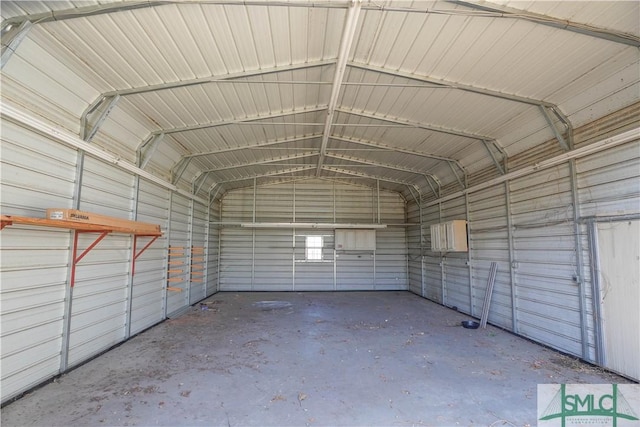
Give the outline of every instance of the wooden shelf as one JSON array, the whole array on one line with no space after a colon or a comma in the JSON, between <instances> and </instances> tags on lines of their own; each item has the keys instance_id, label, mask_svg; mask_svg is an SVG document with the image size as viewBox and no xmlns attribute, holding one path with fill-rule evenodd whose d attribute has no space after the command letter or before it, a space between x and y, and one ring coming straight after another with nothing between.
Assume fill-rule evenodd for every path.
<instances>
[{"instance_id":1,"label":"wooden shelf","mask_svg":"<svg viewBox=\"0 0 640 427\"><path fill-rule=\"evenodd\" d=\"M140 229L105 225L92 223L62 220L26 217L9 215L1 215L0 220L1 226L0 230L9 225L20 224L36 226L60 228L70 229L83 231L110 232L136 235L139 236L162 236L162 231L152 232L145 229Z\"/></svg>"},{"instance_id":2,"label":"wooden shelf","mask_svg":"<svg viewBox=\"0 0 640 427\"><path fill-rule=\"evenodd\" d=\"M73 255L71 265L70 286L73 290L75 283L75 276L77 264L103 239L110 233L116 233L129 234L134 236L133 240L131 268L131 276L135 275L135 263L142 253L154 243L162 234L159 226L135 221L122 220L101 215L96 215L87 213L83 219L90 219L92 215L103 220L126 224L128 226L120 226L113 224L101 224L91 221L74 221L66 219L57 219L37 218L8 215L0 215L0 230L8 226L17 224L44 227L60 228L74 230L73 243ZM78 236L83 233L99 233L98 237L78 255ZM137 241L139 237L152 237L142 249L137 250ZM136 229L136 222L141 227Z\"/></svg>"}]
</instances>

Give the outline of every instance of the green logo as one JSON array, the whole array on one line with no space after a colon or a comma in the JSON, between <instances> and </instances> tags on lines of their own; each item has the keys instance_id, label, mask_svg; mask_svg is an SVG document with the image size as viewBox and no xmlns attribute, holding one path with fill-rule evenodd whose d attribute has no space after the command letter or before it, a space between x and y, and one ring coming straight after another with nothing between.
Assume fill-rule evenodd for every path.
<instances>
[{"instance_id":1,"label":"green logo","mask_svg":"<svg viewBox=\"0 0 640 427\"><path fill-rule=\"evenodd\" d=\"M612 423L613 427L617 427L617 423L618 419L622 419L634 421L640 420L637 415L633 410L631 406L619 390L617 384L613 384L611 393L567 393L566 384L561 384L560 388L542 414L539 420L544 421L555 419L560 419L562 427L566 427L566 422L568 418L577 417L583 418L574 420L576 424L593 424L593 417L610 418Z\"/></svg>"}]
</instances>

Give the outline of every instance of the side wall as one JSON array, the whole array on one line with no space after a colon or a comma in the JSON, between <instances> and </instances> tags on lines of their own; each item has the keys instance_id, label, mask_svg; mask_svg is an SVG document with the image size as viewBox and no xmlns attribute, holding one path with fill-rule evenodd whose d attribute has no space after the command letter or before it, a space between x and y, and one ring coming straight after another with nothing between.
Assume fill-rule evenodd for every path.
<instances>
[{"instance_id":1,"label":"side wall","mask_svg":"<svg viewBox=\"0 0 640 427\"><path fill-rule=\"evenodd\" d=\"M371 188L314 179L310 180L253 187L231 191L224 196L222 203L221 261L220 282L221 290L233 291L252 290L256 291L405 290L408 286L406 233L403 225L405 221L405 203L401 196L393 192L377 191ZM243 223L330 223L389 224L387 228L376 229L376 251L335 251L333 228L251 228L239 226ZM307 235L323 236L323 255L321 261L306 261L305 256L305 239Z\"/></svg>"},{"instance_id":2,"label":"side wall","mask_svg":"<svg viewBox=\"0 0 640 427\"><path fill-rule=\"evenodd\" d=\"M123 218L159 224L164 234L136 260L135 276L131 273L134 239L130 234L109 234L77 264L74 289L70 288L70 270L74 232L66 229L17 225L7 226L0 234L1 243L0 300L2 329L0 339L1 348L2 402L88 359L217 291L218 227L207 223L219 219L219 205L208 206L112 165L55 142L20 125L4 120L2 125L1 192L1 214L44 218L46 208L73 208ZM170 284L179 291L167 291L168 245L186 247L185 264L181 282ZM97 233L78 233L78 254L96 240ZM138 237L137 251L148 243L150 238Z\"/></svg>"},{"instance_id":3,"label":"side wall","mask_svg":"<svg viewBox=\"0 0 640 427\"><path fill-rule=\"evenodd\" d=\"M557 161L550 167L533 168L524 175L486 187L471 188L457 196L444 197L440 200L423 202L420 208L413 202L408 206L409 222L422 222L422 229L409 229L410 247L409 251L410 291L475 317L480 317L491 262L496 262L498 267L489 314L489 322L562 351L600 364L594 307L601 302L593 300L592 264L587 229L587 222L603 218L607 220L640 217L640 141L637 136L637 120L623 117L617 121L612 119L578 134L584 148L626 131L636 126L635 137L623 144L565 161ZM435 253L430 251L430 224L453 219L467 219L470 249L468 253ZM546 160L543 152L529 159L532 164Z\"/></svg>"}]
</instances>

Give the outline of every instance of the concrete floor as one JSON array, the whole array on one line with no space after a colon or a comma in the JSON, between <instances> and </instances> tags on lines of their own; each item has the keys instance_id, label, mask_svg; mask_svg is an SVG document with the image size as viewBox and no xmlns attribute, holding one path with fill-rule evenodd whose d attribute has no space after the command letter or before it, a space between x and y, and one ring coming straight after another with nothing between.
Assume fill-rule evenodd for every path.
<instances>
[{"instance_id":1,"label":"concrete floor","mask_svg":"<svg viewBox=\"0 0 640 427\"><path fill-rule=\"evenodd\" d=\"M181 317L166 321L2 409L2 426L88 426L133 425L198 426L468 426L536 425L536 386L540 383L625 383L629 381L577 361L488 325L487 329L467 330L458 325L469 317L405 292L353 292L347 293L222 293L209 297L206 311L197 306Z\"/></svg>"}]
</instances>

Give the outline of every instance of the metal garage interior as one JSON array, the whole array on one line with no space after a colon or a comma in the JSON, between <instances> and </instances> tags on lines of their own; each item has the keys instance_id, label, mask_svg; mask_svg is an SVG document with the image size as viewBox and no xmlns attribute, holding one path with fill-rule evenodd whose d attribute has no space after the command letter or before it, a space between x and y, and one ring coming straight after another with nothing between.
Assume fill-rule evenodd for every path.
<instances>
[{"instance_id":1,"label":"metal garage interior","mask_svg":"<svg viewBox=\"0 0 640 427\"><path fill-rule=\"evenodd\" d=\"M7 403L38 385L78 367L121 342L136 338L90 362L96 363L160 328L206 313L214 329L242 314L223 315L223 306L278 302L290 311L333 296L345 303L342 315L370 297L374 314L380 297L422 307L434 316L458 324L460 319L480 318L492 262L497 266L486 330L442 329L444 334L502 334L526 347L535 341L550 349L623 375L620 381L640 379L640 295L638 275L640 204L640 9L638 1L396 1L392 0L184 1L2 1L1 293L2 403ZM47 226L45 213L50 208L73 209L161 226L160 238L114 231L101 233ZM375 424L356 410L352 418L254 418L253 424ZM436 242L431 232L456 220L466 221L463 249ZM429 412L419 415L426 426L469 421L437 417ZM293 411L312 401L312 394L299 389ZM415 333L427 327L417 308ZM303 323L292 335L315 326ZM27 398L5 406L4 413ZM27 218L46 220L35 226ZM364 328L350 329L355 338Z\"/></svg>"}]
</instances>

